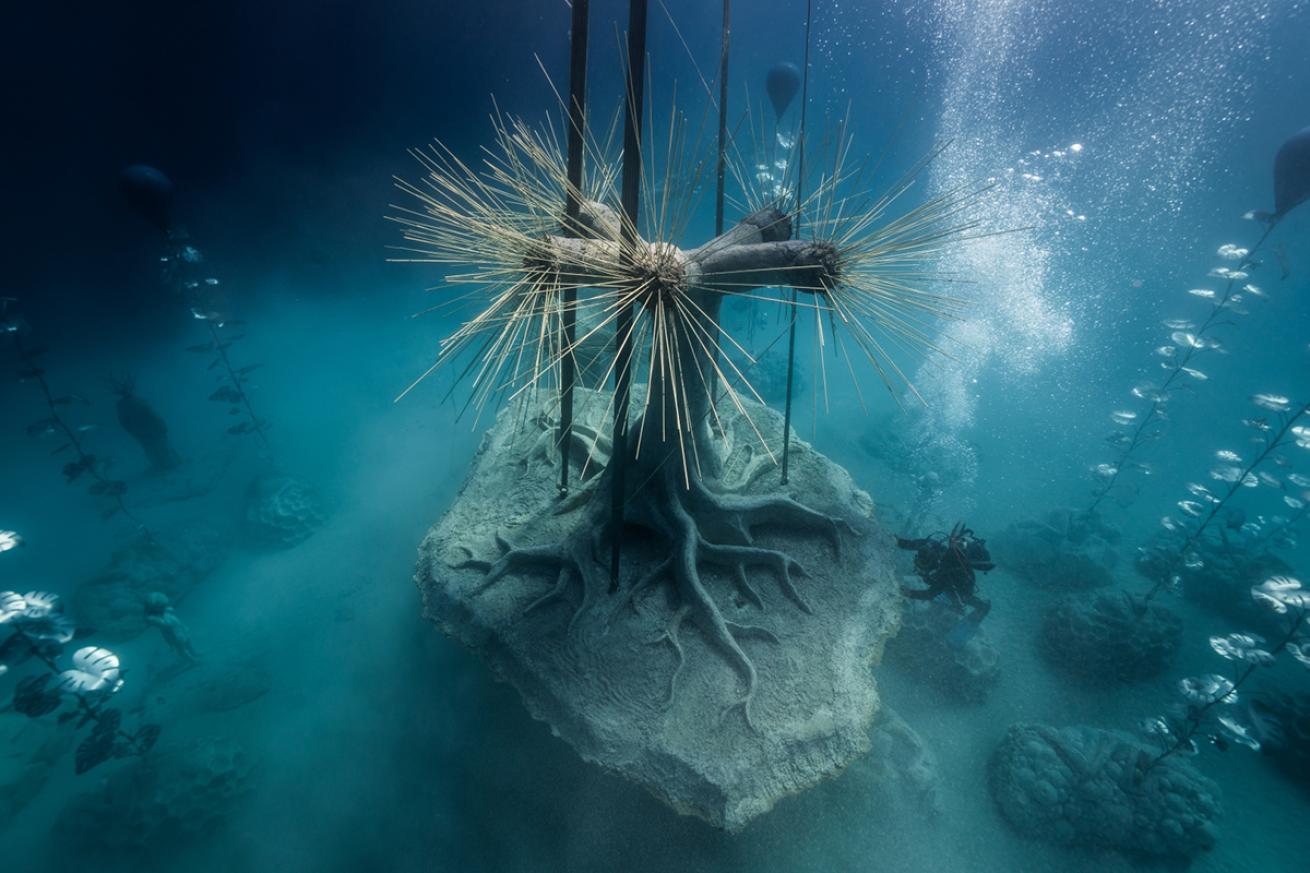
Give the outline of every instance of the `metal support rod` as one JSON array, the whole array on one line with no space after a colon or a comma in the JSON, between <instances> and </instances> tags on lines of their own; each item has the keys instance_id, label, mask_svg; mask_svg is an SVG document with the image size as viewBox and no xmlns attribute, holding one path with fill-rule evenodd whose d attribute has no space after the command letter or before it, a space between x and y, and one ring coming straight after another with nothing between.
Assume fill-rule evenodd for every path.
<instances>
[{"instance_id":1,"label":"metal support rod","mask_svg":"<svg viewBox=\"0 0 1310 873\"><path fill-rule=\"evenodd\" d=\"M584 138L586 127L585 103L589 7L589 0L572 0L570 82L568 113L569 123L567 147L567 181L564 236L574 236L577 231L581 207ZM569 282L562 293L562 324L560 342L561 364L559 442L561 458L559 492L561 496L567 495L569 487L570 457L575 369L573 350L576 328L576 287Z\"/></svg>"},{"instance_id":2,"label":"metal support rod","mask_svg":"<svg viewBox=\"0 0 1310 873\"><path fill-rule=\"evenodd\" d=\"M811 38L812 0L806 0L805 40L799 129L797 140L796 207L794 229L797 239L800 235L803 198L804 160L810 48ZM789 478L790 435L791 431L796 327L796 311L797 293L794 286L790 293L789 316L790 314L784 420L784 440L781 465L781 484L787 485Z\"/></svg>"},{"instance_id":3,"label":"metal support rod","mask_svg":"<svg viewBox=\"0 0 1310 873\"><path fill-rule=\"evenodd\" d=\"M719 121L717 151L716 202L715 236L723 235L724 230L725 171L726 161L728 78L730 35L730 0L723 0L722 40L719 79Z\"/></svg>"},{"instance_id":4,"label":"metal support rod","mask_svg":"<svg viewBox=\"0 0 1310 873\"><path fill-rule=\"evenodd\" d=\"M638 224L641 183L641 144L644 109L644 89L648 0L630 0L628 30L626 76L626 101L621 192L624 216L621 226L621 256L630 260L638 243ZM627 451L627 430L629 406L632 317L631 304L624 304L618 311L616 319L615 354L615 391L611 462L611 538L610 593L618 591L623 524Z\"/></svg>"}]
</instances>

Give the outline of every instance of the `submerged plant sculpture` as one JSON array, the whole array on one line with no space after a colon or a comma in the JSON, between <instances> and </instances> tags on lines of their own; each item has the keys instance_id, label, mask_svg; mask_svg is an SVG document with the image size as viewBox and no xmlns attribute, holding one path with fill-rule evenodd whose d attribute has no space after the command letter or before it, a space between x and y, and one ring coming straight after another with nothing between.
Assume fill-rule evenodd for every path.
<instances>
[{"instance_id":1,"label":"submerged plant sculpture","mask_svg":"<svg viewBox=\"0 0 1310 873\"><path fill-rule=\"evenodd\" d=\"M1233 266L1215 266L1208 277L1224 282L1222 289L1192 288L1188 294L1212 305L1206 317L1199 321L1181 318L1164 320L1164 326L1171 331L1170 342L1154 349L1166 374L1160 382L1146 381L1132 388L1133 397L1148 403L1144 411L1128 409L1112 411L1111 420L1122 428L1113 432L1106 440L1118 451L1113 461L1096 465L1092 471L1098 481L1088 511L1094 511L1122 480L1124 472L1133 469L1149 473L1151 468L1136 457L1142 448L1160 438L1169 402L1185 383L1207 380L1209 375L1193 366L1198 356L1208 352L1227 353L1223 344L1213 336L1214 329L1232 324L1235 317L1249 314L1243 305L1248 298L1263 299L1266 292L1248 281L1251 272L1262 265L1256 255L1287 214L1310 196L1310 128L1287 139L1276 156L1273 169L1274 212L1250 212L1244 217L1264 223L1263 233L1251 248L1226 243L1217 249L1218 257Z\"/></svg>"},{"instance_id":2,"label":"submerged plant sculpture","mask_svg":"<svg viewBox=\"0 0 1310 873\"><path fill-rule=\"evenodd\" d=\"M232 331L243 323L231 318L221 291L221 282L209 272L205 256L192 244L190 235L173 221L172 210L175 187L165 174L152 167L134 164L120 174L120 186L129 203L165 236L167 251L161 258L164 282L188 307L193 318L203 324L207 333L207 341L187 347L188 352L211 355L208 371L217 370L218 386L209 397L211 401L228 404L228 415L241 417L225 429L229 435L253 435L264 449L268 448L268 421L255 413L247 388L252 373L262 365L257 363L239 365L232 358L228 350L244 336Z\"/></svg>"},{"instance_id":3,"label":"submerged plant sculpture","mask_svg":"<svg viewBox=\"0 0 1310 873\"><path fill-rule=\"evenodd\" d=\"M1273 665L1284 650L1304 666L1310 669L1310 634L1306 633L1310 607L1310 593L1303 591L1299 580L1288 577L1273 577L1251 588L1251 596L1257 603L1267 606L1283 623L1282 635L1270 645L1263 637L1252 633L1236 633L1210 637L1210 646L1218 656L1234 664L1232 677L1214 674L1185 678L1178 683L1182 702L1165 715L1149 719L1143 728L1160 743L1160 754L1151 762L1153 766L1174 755L1198 753L1197 737L1206 737L1221 751L1234 743L1255 750L1261 747L1254 727L1244 723L1236 713L1240 690L1259 669Z\"/></svg>"},{"instance_id":4,"label":"submerged plant sculpture","mask_svg":"<svg viewBox=\"0 0 1310 873\"><path fill-rule=\"evenodd\" d=\"M740 641L747 636L777 642L770 630L729 620L700 578L705 564L727 569L745 600L760 602L749 571L767 568L797 609L811 611L799 582L807 573L790 554L755 544L755 532L763 524L827 536L839 550L843 534L839 521L780 492L742 497L720 484L725 410L751 420L750 356L719 321L721 302L730 297L760 302L769 286L793 289L804 297L794 312L813 313L819 346L832 345L852 374L861 356L890 388L905 378L892 353L927 345L932 320L953 313L957 301L929 290L934 256L978 229L970 210L982 192L973 188L945 191L897 214L931 155L880 196L870 196L862 167L850 167L846 140L804 203L795 203L794 191L754 207L734 228L700 246L683 250L676 243L692 211L691 192L704 164L689 157L680 116L674 111L666 131L668 143L641 188L642 223L620 209L603 148L588 140L589 170L580 189L570 186L554 134L496 118L496 144L479 165L468 165L441 143L414 153L426 173L417 183L397 181L415 206L394 208L407 243L403 260L466 268L446 280L477 302L479 310L444 342L430 372L463 357L476 409L503 398L540 405L540 387L558 385L560 366L596 333L612 329L616 347L608 368L617 392L597 394L619 418L601 471L562 501L554 511L581 510L577 525L560 541L518 547L497 534L499 555L469 558L462 566L484 571L483 591L510 573L525 570L553 575L555 585L528 610L565 598L573 585L582 587L570 628L605 588L627 602L658 585L667 585L673 603L663 636L678 656L672 691L685 661L679 633L693 624L738 673L746 687L732 705L749 723L758 676ZM619 522L654 535L666 556L638 573L611 562L608 584L600 555L628 534ZM752 421L762 471L776 453ZM807 238L793 238L794 214L809 215ZM567 221L562 209L569 198L580 202L578 221ZM589 327L569 338L566 315ZM635 409L627 419L624 400L633 382ZM642 150L655 155L653 131ZM575 453L596 464L596 452Z\"/></svg>"},{"instance_id":5,"label":"submerged plant sculpture","mask_svg":"<svg viewBox=\"0 0 1310 873\"><path fill-rule=\"evenodd\" d=\"M1195 547L1216 527L1222 529L1226 524L1225 512L1242 489L1265 487L1277 490L1284 505L1298 510L1304 507L1301 483L1305 478L1293 470L1293 462L1280 451L1290 446L1310 450L1310 403L1295 403L1281 395L1262 393L1251 398L1255 405L1275 415L1274 419L1264 416L1243 419L1242 424L1255 432L1252 441L1256 448L1249 461L1232 449L1221 449L1216 452L1217 465L1210 471L1210 478L1222 486L1218 493L1202 483L1187 484L1188 496L1177 503L1181 518L1169 514L1161 519L1162 526L1173 538L1137 564L1154 580L1144 599L1148 603L1164 589L1175 589L1181 584L1183 571L1201 569L1205 563ZM1281 477L1263 469L1269 462L1280 468ZM1259 524L1248 522L1243 526L1259 532Z\"/></svg>"},{"instance_id":6,"label":"submerged plant sculpture","mask_svg":"<svg viewBox=\"0 0 1310 873\"><path fill-rule=\"evenodd\" d=\"M150 404L137 395L135 378L127 373L111 378L110 385L113 392L118 398L116 405L117 416L121 426L140 446L155 470L167 470L176 467L181 460L169 441L167 425Z\"/></svg>"},{"instance_id":7,"label":"submerged plant sculpture","mask_svg":"<svg viewBox=\"0 0 1310 873\"><path fill-rule=\"evenodd\" d=\"M1099 464L1092 470L1098 480L1088 511L1095 511L1121 481L1125 471L1136 470L1149 474L1152 468L1137 457L1141 449L1161 438L1169 402L1187 385L1208 380L1208 374L1197 368L1198 358L1209 353L1226 353L1225 345L1213 335L1215 329L1231 324L1234 317L1248 314L1242 305L1246 297L1264 298L1264 291L1247 281L1249 272L1259 265L1247 249L1227 244L1217 250L1222 259L1237 262L1234 267L1218 266L1209 275L1224 281L1222 292L1207 288L1190 289L1187 294L1210 303L1209 313L1200 322L1181 318L1166 319L1163 324L1170 332L1170 342L1154 349L1165 375L1160 382L1146 381L1132 387L1132 397L1147 404L1144 410L1122 409L1111 412L1111 420L1121 428L1108 436L1106 441L1118 450L1113 461Z\"/></svg>"},{"instance_id":8,"label":"submerged plant sculpture","mask_svg":"<svg viewBox=\"0 0 1310 873\"><path fill-rule=\"evenodd\" d=\"M126 518L153 544L159 545L150 530L128 507L124 500L128 484L112 476L110 459L91 453L84 444L84 434L94 426L73 426L65 416L65 411L75 403L88 404L87 400L79 394L55 394L46 378L46 371L41 361L47 350L30 346L26 340L31 327L14 312L14 299L0 297L0 339L8 343L19 366L18 380L35 384L40 391L46 410L45 416L27 425L27 434L39 437L53 434L63 441L50 452L52 456L73 456L63 466L62 471L68 483L91 480L87 491L102 502L101 517L108 519L117 514Z\"/></svg>"},{"instance_id":9,"label":"submerged plant sculpture","mask_svg":"<svg viewBox=\"0 0 1310 873\"><path fill-rule=\"evenodd\" d=\"M77 727L93 726L75 751L75 772L80 775L112 759L133 756L144 757L156 743L161 730L158 724L146 724L131 733L122 729L122 711L108 704L124 683L118 654L98 646L82 646L71 656L71 667L61 668L57 661L66 646L78 636L72 621L63 613L60 598L53 593L34 591L23 594L8 591L0 592L0 634L8 633L0 647L0 675L34 658L48 671L29 675L16 682L12 705L15 711L34 719L57 712L60 723L77 720Z\"/></svg>"}]
</instances>

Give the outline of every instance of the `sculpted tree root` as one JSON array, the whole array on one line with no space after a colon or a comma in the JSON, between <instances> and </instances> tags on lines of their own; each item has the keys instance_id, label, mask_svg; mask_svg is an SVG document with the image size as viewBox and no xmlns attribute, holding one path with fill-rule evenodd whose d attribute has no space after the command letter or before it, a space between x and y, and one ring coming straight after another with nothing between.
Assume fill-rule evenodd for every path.
<instances>
[{"instance_id":1,"label":"sculpted tree root","mask_svg":"<svg viewBox=\"0 0 1310 873\"><path fill-rule=\"evenodd\" d=\"M594 425L575 420L569 432L571 457L582 461L580 476L584 481L594 480L595 474L605 467L611 453L611 439ZM522 455L519 462L525 475L530 475L538 465L557 466L560 457L558 433L558 418L543 411L536 419L540 429L532 444Z\"/></svg>"},{"instance_id":2,"label":"sculpted tree root","mask_svg":"<svg viewBox=\"0 0 1310 873\"><path fill-rule=\"evenodd\" d=\"M755 729L751 708L758 682L756 667L740 643L748 636L777 644L779 639L768 628L728 620L703 583L700 567L709 564L727 569L741 595L763 611L764 601L748 577L748 568L764 567L772 571L784 595L806 614L814 612L795 582L808 575L799 562L783 551L754 545L754 529L764 526L819 532L829 535L839 558L843 522L782 495L748 496L712 493L697 477L686 483L677 465L633 459L628 474L636 489L625 506L625 522L656 534L666 545L665 557L615 595L605 622L608 627L628 606L635 609L639 596L662 582L671 583L675 605L663 631L650 642L670 645L676 658L665 706L672 703L687 658L679 635L688 621L724 656L745 683L745 692L725 709L724 716L740 709L749 728ZM477 590L480 594L513 571L554 571L554 587L527 605L524 615L556 601L571 602L567 594L576 581L582 593L570 616L567 631L572 632L578 620L610 585L601 548L610 525L608 471L595 479L596 485L578 493L587 499L580 521L562 541L530 546L513 546L499 535L495 538L501 554L492 562L471 557L456 566L481 570L486 574Z\"/></svg>"}]
</instances>

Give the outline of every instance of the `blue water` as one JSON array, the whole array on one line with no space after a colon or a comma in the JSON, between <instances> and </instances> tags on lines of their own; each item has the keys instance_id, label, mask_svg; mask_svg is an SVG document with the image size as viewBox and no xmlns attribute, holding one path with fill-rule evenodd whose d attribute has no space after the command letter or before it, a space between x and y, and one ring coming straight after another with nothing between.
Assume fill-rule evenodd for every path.
<instances>
[{"instance_id":1,"label":"blue water","mask_svg":"<svg viewBox=\"0 0 1310 873\"><path fill-rule=\"evenodd\" d=\"M412 581L416 544L456 498L490 417L459 416L462 391L446 368L399 403L392 399L429 365L460 313L411 316L451 292L440 267L386 262L397 236L392 177L419 175L405 150L437 138L470 162L491 136L491 109L543 123L567 80L569 10L564 2L235 3L21 10L8 28L4 78L18 85L6 108L5 296L26 322L54 395L78 395L58 409L127 489L123 503L167 544L204 524L217 528L213 569L175 604L203 657L187 672L154 629L116 635L94 626L66 649L103 644L122 659L124 724L160 723L160 750L217 736L244 749L243 788L198 835L156 834L135 850L112 851L66 836L79 799L140 764L128 757L75 776L72 750L85 731L0 710L0 841L6 870L1017 871L1167 869L1163 863L1027 840L1011 830L988 792L987 761L1012 721L1130 730L1174 701L1180 677L1223 670L1206 639L1245 629L1175 594L1161 595L1185 627L1176 660L1150 679L1091 690L1068 681L1038 656L1035 639L1051 594L1000 568L982 581L993 607L984 627L1002 657L1001 680L983 704L953 703L885 665L875 670L881 692L939 759L944 815L934 820L879 798L864 760L730 835L673 812L636 787L583 761L470 654L422 620ZM840 361L822 362L811 329L799 336L796 433L850 471L890 525L914 521L921 533L965 519L989 538L1015 522L1090 502L1115 410L1144 411L1129 389L1158 375L1166 319L1204 320L1210 304L1186 291L1215 287L1220 245L1253 246L1263 227L1242 214L1272 207L1272 158L1283 141L1310 123L1310 5L1302 1L929 0L900 4L814 0L808 118L814 145L848 113L855 151L886 156L881 179L894 179L936 142L950 144L923 172L907 206L955 185L994 183L976 208L984 227L1004 233L946 250L935 263L967 305L958 319L932 326L940 353L899 358L922 401L903 384L887 392L866 366L858 394ZM1206 376L1172 397L1161 437L1140 451L1152 474L1126 473L1100 511L1124 539L1113 585L1143 591L1131 557L1208 475L1218 449L1249 453L1251 394L1310 399L1310 205L1274 230L1250 279L1268 295L1214 331L1227 350L1196 357ZM0 530L20 533L26 545L0 553L0 590L55 592L75 616L81 590L133 536L133 524L64 478L58 440L24 431L48 413L37 385L7 364L0 385ZM177 215L221 282L245 338L231 350L239 365L260 363L245 390L270 427L268 448L228 429L206 358L183 350L206 339L205 327L160 279L164 240L119 197L118 170L141 161L164 169L178 186ZM1197 871L1301 870L1310 794L1260 753L1206 747L1191 764L1219 784L1225 801L1214 848L1192 862ZM674 93L703 149L711 150L720 4L655 0L649 11L650 100L658 131ZM805 0L734 3L729 113L761 112L767 68L803 56ZM272 466L312 484L326 519L308 538L284 549L255 548L240 533L246 483ZM125 371L166 422L181 472L154 475L118 420L108 378ZM627 3L593 2L590 103L606 120L622 95L620 44ZM1234 498L1249 519L1292 516L1296 488L1259 486ZM694 246L713 232L713 178L701 184L681 245ZM1310 693L1310 674L1286 656L1258 681L1288 693ZM0 706L39 664L30 660L0 676ZM1277 554L1310 584L1310 554L1303 543ZM197 494L165 502L179 476L205 482ZM1310 453L1291 445L1282 454L1310 477ZM223 705L199 705L210 682Z\"/></svg>"}]
</instances>

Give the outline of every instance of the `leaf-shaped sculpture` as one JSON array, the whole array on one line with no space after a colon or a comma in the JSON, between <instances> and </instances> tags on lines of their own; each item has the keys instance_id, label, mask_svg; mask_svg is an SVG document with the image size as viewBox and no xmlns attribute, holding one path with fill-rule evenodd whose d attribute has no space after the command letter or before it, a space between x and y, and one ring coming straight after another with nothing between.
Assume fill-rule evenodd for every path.
<instances>
[{"instance_id":1,"label":"leaf-shaped sculpture","mask_svg":"<svg viewBox=\"0 0 1310 873\"><path fill-rule=\"evenodd\" d=\"M8 530L0 530L0 552L4 552L9 551L23 545L25 540L16 532Z\"/></svg>"},{"instance_id":2,"label":"leaf-shaped sculpture","mask_svg":"<svg viewBox=\"0 0 1310 873\"><path fill-rule=\"evenodd\" d=\"M4 625L24 612L26 606L25 600L20 594L10 591L0 591L0 625Z\"/></svg>"},{"instance_id":3,"label":"leaf-shaped sculpture","mask_svg":"<svg viewBox=\"0 0 1310 873\"><path fill-rule=\"evenodd\" d=\"M55 654L62 645L72 640L76 632L74 622L61 612L38 609L27 609L16 618L10 621L10 625L18 628L29 640L52 644ZM42 651L47 651L51 647L41 646Z\"/></svg>"},{"instance_id":4,"label":"leaf-shaped sculpture","mask_svg":"<svg viewBox=\"0 0 1310 873\"><path fill-rule=\"evenodd\" d=\"M151 723L141 726L136 732L133 739L136 754L141 755L147 754L157 742L162 729L160 725Z\"/></svg>"},{"instance_id":5,"label":"leaf-shaped sculpture","mask_svg":"<svg viewBox=\"0 0 1310 873\"><path fill-rule=\"evenodd\" d=\"M116 654L104 648L91 646L79 649L73 656L74 668L61 672L59 690L65 693L80 694L113 694L122 687L123 681L120 677L120 661Z\"/></svg>"},{"instance_id":6,"label":"leaf-shaped sculpture","mask_svg":"<svg viewBox=\"0 0 1310 873\"><path fill-rule=\"evenodd\" d=\"M1250 589L1254 600L1267 606L1279 614L1286 614L1290 608L1299 609L1310 607L1310 593L1303 590L1300 581L1294 578L1285 576L1274 576Z\"/></svg>"},{"instance_id":7,"label":"leaf-shaped sculpture","mask_svg":"<svg viewBox=\"0 0 1310 873\"><path fill-rule=\"evenodd\" d=\"M224 385L212 393L208 399L219 402L238 402L242 399L240 393L230 386Z\"/></svg>"},{"instance_id":8,"label":"leaf-shaped sculpture","mask_svg":"<svg viewBox=\"0 0 1310 873\"><path fill-rule=\"evenodd\" d=\"M115 757L116 736L114 731L103 731L96 729L79 744L75 754L75 772L80 775Z\"/></svg>"},{"instance_id":9,"label":"leaf-shaped sculpture","mask_svg":"<svg viewBox=\"0 0 1310 873\"><path fill-rule=\"evenodd\" d=\"M33 718L43 716L60 707L61 699L58 690L48 687L52 674L44 673L39 675L26 677L16 686L13 704L14 710Z\"/></svg>"},{"instance_id":10,"label":"leaf-shaped sculpture","mask_svg":"<svg viewBox=\"0 0 1310 873\"><path fill-rule=\"evenodd\" d=\"M45 591L28 591L22 598L26 605L26 614L31 617L48 614L62 609L59 595Z\"/></svg>"}]
</instances>

